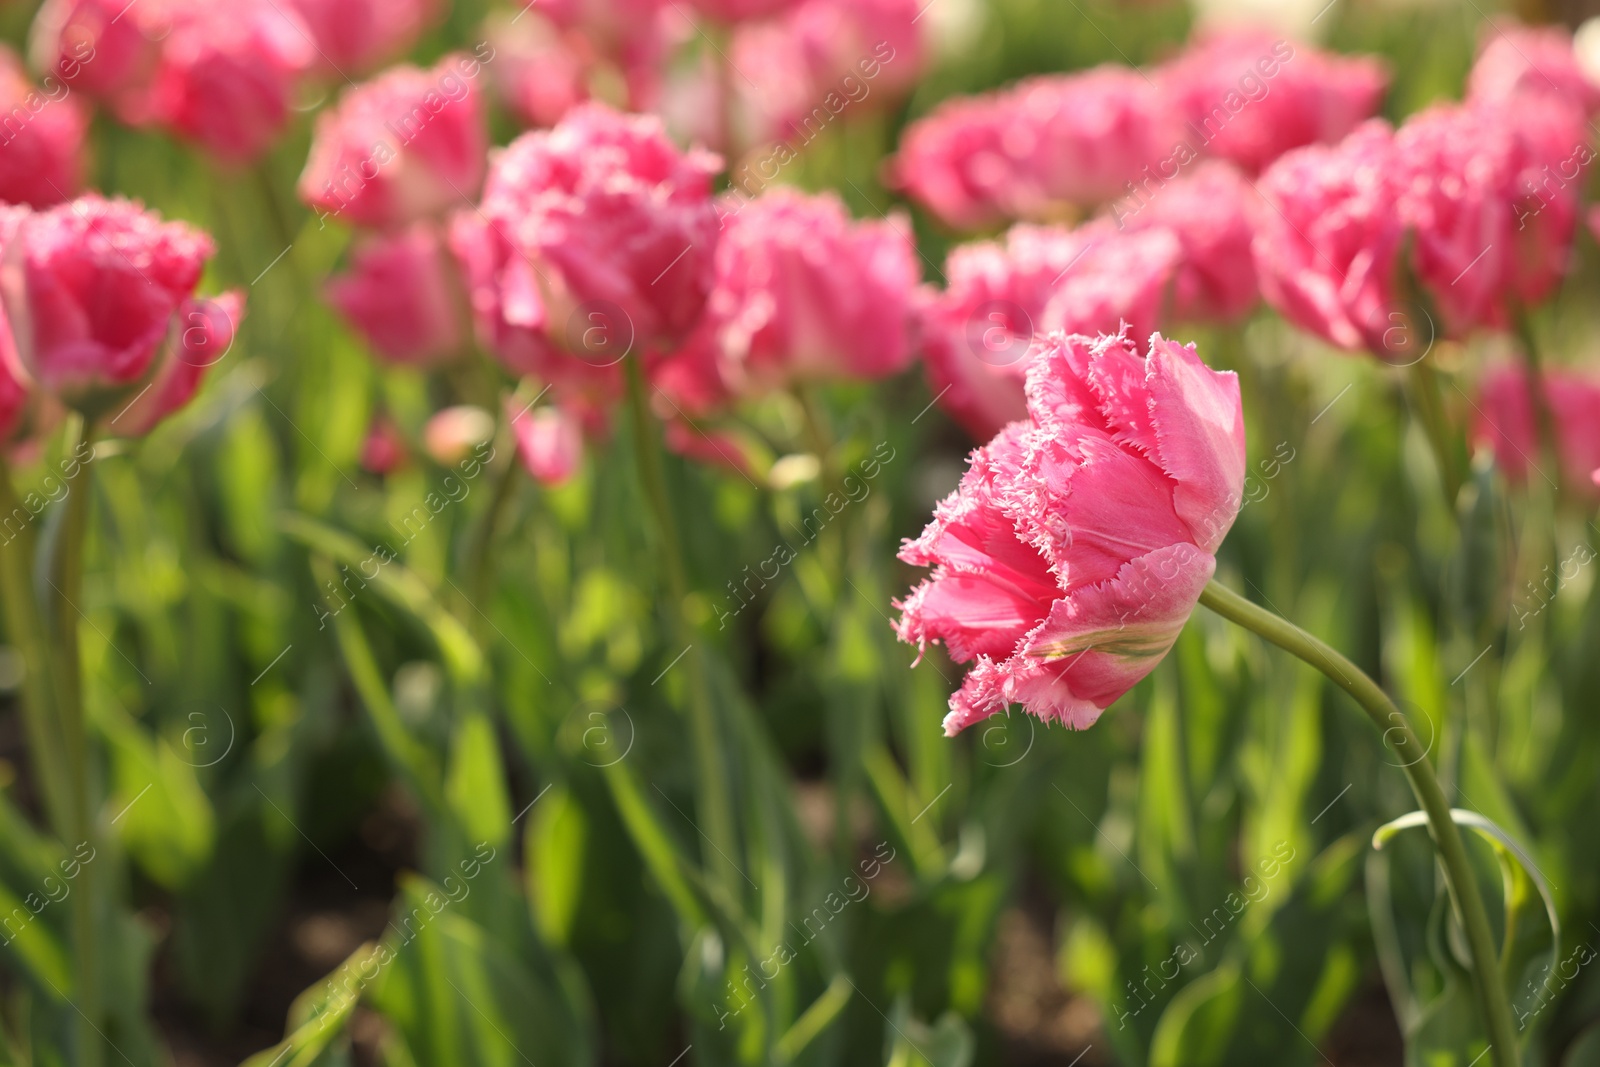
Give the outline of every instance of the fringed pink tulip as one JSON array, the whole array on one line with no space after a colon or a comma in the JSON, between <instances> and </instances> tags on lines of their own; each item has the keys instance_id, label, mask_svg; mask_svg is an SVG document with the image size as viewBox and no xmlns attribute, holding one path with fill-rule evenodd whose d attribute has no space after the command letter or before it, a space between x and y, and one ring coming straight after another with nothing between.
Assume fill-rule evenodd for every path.
<instances>
[{"instance_id":1,"label":"fringed pink tulip","mask_svg":"<svg viewBox=\"0 0 1600 1067\"><path fill-rule=\"evenodd\" d=\"M1555 482L1557 472L1540 470L1542 446L1538 413L1525 369L1519 366L1501 365L1484 377L1475 406L1474 440L1491 448L1500 468L1514 484L1525 484L1532 478L1546 478ZM1560 479L1573 489L1587 494L1592 491L1591 472L1600 461L1600 378L1560 368L1544 373L1544 409L1551 421L1560 465Z\"/></svg>"},{"instance_id":2,"label":"fringed pink tulip","mask_svg":"<svg viewBox=\"0 0 1600 1067\"><path fill-rule=\"evenodd\" d=\"M743 142L747 148L775 140L805 145L836 123L859 117L863 112L884 111L913 86L925 67L926 49L917 21L921 6L914 0L803 0L769 21L741 24L733 35L731 57L735 69L761 73L749 79L736 78L727 85L743 108ZM707 71L714 81L719 77L713 64Z\"/></svg>"},{"instance_id":3,"label":"fringed pink tulip","mask_svg":"<svg viewBox=\"0 0 1600 1067\"><path fill-rule=\"evenodd\" d=\"M957 663L972 665L943 722L948 736L1015 704L1044 720L1082 730L1153 668L1172 646L1215 568L1214 555L1241 506L1245 463L1244 427L1237 378L1207 369L1193 349L1155 336L1145 357L1124 335L1091 338L1054 335L1040 343L1027 378L1028 420L1012 424L976 452L958 490L940 504L926 531L901 549L902 560L934 571L902 604L897 633L910 644L942 643Z\"/></svg>"},{"instance_id":4,"label":"fringed pink tulip","mask_svg":"<svg viewBox=\"0 0 1600 1067\"><path fill-rule=\"evenodd\" d=\"M78 99L72 97L69 83L47 74L41 87L35 88L27 78L16 55L0 45L0 201L44 207L72 198L80 191L84 167L84 145L88 118Z\"/></svg>"},{"instance_id":5,"label":"fringed pink tulip","mask_svg":"<svg viewBox=\"0 0 1600 1067\"><path fill-rule=\"evenodd\" d=\"M691 412L702 411L724 397L753 396L800 381L869 381L898 373L912 362L912 304L920 273L907 219L854 222L836 196L777 191L747 203L733 193L721 202L726 225L715 255L715 283L703 322L686 349L668 361L695 364L687 373L698 380L676 396L666 384L663 391Z\"/></svg>"},{"instance_id":6,"label":"fringed pink tulip","mask_svg":"<svg viewBox=\"0 0 1600 1067\"><path fill-rule=\"evenodd\" d=\"M438 0L284 0L285 4L296 12L310 30L317 52L316 66L328 77L340 80L359 75L395 58L410 49L437 12Z\"/></svg>"},{"instance_id":7,"label":"fringed pink tulip","mask_svg":"<svg viewBox=\"0 0 1600 1067\"><path fill-rule=\"evenodd\" d=\"M1565 101L1588 115L1600 110L1600 87L1588 77L1576 56L1570 34L1562 27L1531 27L1509 24L1486 27L1480 53L1468 79L1467 102L1494 104L1523 103L1536 108L1543 101Z\"/></svg>"},{"instance_id":8,"label":"fringed pink tulip","mask_svg":"<svg viewBox=\"0 0 1600 1067\"><path fill-rule=\"evenodd\" d=\"M30 57L35 68L52 74L75 91L109 105L125 123L142 124L151 118L150 90L161 50L160 41L171 28L165 11L150 3L129 4L126 0L47 0L35 18L30 41Z\"/></svg>"},{"instance_id":9,"label":"fringed pink tulip","mask_svg":"<svg viewBox=\"0 0 1600 1067\"><path fill-rule=\"evenodd\" d=\"M1218 160L1200 164L1191 172L1163 186L1147 198L1121 201L1112 208L1111 219L1124 231L1137 232L1153 229L1168 229L1181 245L1181 257L1173 284L1173 319L1184 323L1234 322L1246 316L1261 298L1251 250L1259 199L1252 185L1231 165Z\"/></svg>"},{"instance_id":10,"label":"fringed pink tulip","mask_svg":"<svg viewBox=\"0 0 1600 1067\"><path fill-rule=\"evenodd\" d=\"M541 485L552 487L566 483L576 473L583 456L583 435L580 421L557 405L546 405L530 410L519 410L520 405L514 397L507 400L506 410L516 442L518 455L528 473Z\"/></svg>"},{"instance_id":11,"label":"fringed pink tulip","mask_svg":"<svg viewBox=\"0 0 1600 1067\"><path fill-rule=\"evenodd\" d=\"M487 169L488 138L476 80L482 65L476 58L454 53L426 71L410 66L397 67L346 93L337 107L321 114L307 165L298 185L301 198L324 217L338 217L353 225L392 229L474 203Z\"/></svg>"},{"instance_id":12,"label":"fringed pink tulip","mask_svg":"<svg viewBox=\"0 0 1600 1067\"><path fill-rule=\"evenodd\" d=\"M1110 65L1077 74L1036 77L985 99L950 101L906 131L904 147L893 164L894 178L906 191L952 226L968 228L1002 218L1049 219L1072 213L1073 208L1107 202L1120 195L1144 168L1169 157L1183 137L1181 124L1160 91L1136 70Z\"/></svg>"},{"instance_id":13,"label":"fringed pink tulip","mask_svg":"<svg viewBox=\"0 0 1600 1067\"><path fill-rule=\"evenodd\" d=\"M993 96L945 101L928 116L912 124L905 130L899 151L890 166L893 182L948 226L961 231L981 230L1012 216L1016 210L1011 195L1014 167L1005 145L1007 109L1004 101Z\"/></svg>"},{"instance_id":14,"label":"fringed pink tulip","mask_svg":"<svg viewBox=\"0 0 1600 1067\"><path fill-rule=\"evenodd\" d=\"M1589 147L1590 132L1576 111L1563 107L1481 106L1436 106L1410 118L1395 135L1393 154L1401 220L1414 237L1414 271L1439 310L1450 334L1460 336L1480 327L1506 329L1517 305L1531 306L1549 295L1567 271L1577 220L1583 173L1595 154Z\"/></svg>"},{"instance_id":15,"label":"fringed pink tulip","mask_svg":"<svg viewBox=\"0 0 1600 1067\"><path fill-rule=\"evenodd\" d=\"M1185 140L1202 153L1230 160L1250 173L1257 173L1289 150L1312 144L1339 141L1378 110L1389 80L1383 63L1370 57L1342 56L1287 42L1261 30L1245 29L1205 36L1155 73L1173 105L1189 124Z\"/></svg>"},{"instance_id":16,"label":"fringed pink tulip","mask_svg":"<svg viewBox=\"0 0 1600 1067\"><path fill-rule=\"evenodd\" d=\"M310 32L296 14L270 0L248 0L224 5L211 0L182 0L171 13L171 32L162 42L153 91L153 107L156 119L226 165L245 166L259 158L286 128L297 83L312 66L317 56Z\"/></svg>"},{"instance_id":17,"label":"fringed pink tulip","mask_svg":"<svg viewBox=\"0 0 1600 1067\"><path fill-rule=\"evenodd\" d=\"M942 407L977 440L986 440L1008 423L1025 416L1023 383L1034 338L1053 330L1089 333L1116 333L1126 322L1136 336L1147 336L1158 327L1169 287L1183 255L1178 239L1164 227L1124 234L1104 220L1074 230L1018 225L1009 231L1003 244L987 242L956 248L946 264L947 289L930 300L924 316L924 343L929 385Z\"/></svg>"},{"instance_id":18,"label":"fringed pink tulip","mask_svg":"<svg viewBox=\"0 0 1600 1067\"><path fill-rule=\"evenodd\" d=\"M616 365L627 354L670 350L682 341L699 320L711 290L719 226L710 188L719 160L703 152L680 153L665 136L658 118L619 113L591 103L570 113L554 130L527 133L496 155L480 213L459 215L452 241L469 268L474 310L487 343L513 370L554 381L567 377L614 382Z\"/></svg>"},{"instance_id":19,"label":"fringed pink tulip","mask_svg":"<svg viewBox=\"0 0 1600 1067\"><path fill-rule=\"evenodd\" d=\"M1346 350L1368 349L1379 357L1401 362L1411 356L1397 348L1396 315L1406 315L1396 295L1397 269L1402 237L1393 173L1397 168L1392 130L1382 120L1372 120L1334 147L1312 146L1289 152L1268 169L1257 185L1266 201L1257 214L1252 256L1266 302L1293 323Z\"/></svg>"},{"instance_id":20,"label":"fringed pink tulip","mask_svg":"<svg viewBox=\"0 0 1600 1067\"><path fill-rule=\"evenodd\" d=\"M37 214L11 208L3 222L4 264L0 292L14 340L15 375L93 417L116 413L107 425L109 431L132 436L146 431L192 398L206 369L226 354L243 313L242 298L235 294L200 300L192 295L213 248L210 238L182 223L164 222L135 203L90 196Z\"/></svg>"},{"instance_id":21,"label":"fringed pink tulip","mask_svg":"<svg viewBox=\"0 0 1600 1067\"><path fill-rule=\"evenodd\" d=\"M465 352L471 329L465 282L461 269L448 247L439 224L420 222L400 232L362 237L353 251L351 271L328 282L327 299L383 359L402 364L432 365L449 360Z\"/></svg>"}]
</instances>

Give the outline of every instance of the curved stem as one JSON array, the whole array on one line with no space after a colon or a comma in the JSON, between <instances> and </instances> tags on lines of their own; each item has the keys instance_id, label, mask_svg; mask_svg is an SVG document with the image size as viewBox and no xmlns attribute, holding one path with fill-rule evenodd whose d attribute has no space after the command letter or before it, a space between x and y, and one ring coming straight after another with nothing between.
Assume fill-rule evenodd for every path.
<instances>
[{"instance_id":1,"label":"curved stem","mask_svg":"<svg viewBox=\"0 0 1600 1067\"><path fill-rule=\"evenodd\" d=\"M493 495L473 538L467 563L468 585L472 598L472 606L479 611L487 611L486 607L478 609L490 599L494 559L498 542L497 534L507 506L514 495L521 466L513 441L501 461L502 466L494 475ZM476 637L484 624L483 618L474 612L472 616L478 622L473 628Z\"/></svg>"},{"instance_id":2,"label":"curved stem","mask_svg":"<svg viewBox=\"0 0 1600 1067\"><path fill-rule=\"evenodd\" d=\"M1201 592L1200 603L1225 618L1253 632L1314 667L1354 698L1383 732L1384 739L1403 759L1408 780L1426 815L1446 873L1447 884L1467 939L1475 980L1496 1067L1517 1067L1519 1060L1516 1032L1485 905L1447 800L1424 750L1403 713L1374 681L1347 658L1308 632L1213 581Z\"/></svg>"},{"instance_id":3,"label":"curved stem","mask_svg":"<svg viewBox=\"0 0 1600 1067\"><path fill-rule=\"evenodd\" d=\"M641 480L655 517L661 544L662 565L667 581L667 614L670 628L684 648L685 669L689 672L687 701L695 763L699 813L705 825L704 833L713 853L705 858L714 875L713 882L727 891L729 900L744 899L737 881L741 876L733 858L737 853L725 761L710 696L705 667L698 641L684 614L684 602L689 590L682 543L668 494L663 458L654 421L650 415L643 373L637 354L624 359L631 419Z\"/></svg>"}]
</instances>

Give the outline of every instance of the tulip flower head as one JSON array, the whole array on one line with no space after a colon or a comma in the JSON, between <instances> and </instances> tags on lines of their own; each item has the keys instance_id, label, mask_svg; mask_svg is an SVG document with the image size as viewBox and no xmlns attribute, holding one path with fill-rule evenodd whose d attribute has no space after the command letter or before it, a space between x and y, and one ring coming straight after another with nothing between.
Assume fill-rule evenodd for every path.
<instances>
[{"instance_id":1,"label":"tulip flower head","mask_svg":"<svg viewBox=\"0 0 1600 1067\"><path fill-rule=\"evenodd\" d=\"M1245 467L1244 427L1237 378L1205 367L1194 350L1155 335L1143 357L1125 334L1092 338L1054 334L1040 341L1027 373L1027 420L1013 423L976 452L958 490L941 503L923 535L904 544L899 558L933 573L902 602L897 634L911 644L943 643L954 661L971 666L943 724L949 736L1018 702L1034 716L1082 730L1152 669L1170 649L1215 569L1214 555L1241 507Z\"/></svg>"},{"instance_id":2,"label":"tulip flower head","mask_svg":"<svg viewBox=\"0 0 1600 1067\"><path fill-rule=\"evenodd\" d=\"M854 222L834 195L809 196L780 190L740 205L733 194L723 200L725 229L715 254L715 283L703 322L664 376L695 375L704 380L687 385L679 402L690 411L703 410L722 398L756 395L800 381L860 381L880 379L903 370L912 360L913 301L920 274L907 219Z\"/></svg>"},{"instance_id":3,"label":"tulip flower head","mask_svg":"<svg viewBox=\"0 0 1600 1067\"><path fill-rule=\"evenodd\" d=\"M518 410L521 406L515 397L509 397L506 406L506 415L510 420L519 458L530 475L541 485L553 487L566 483L575 474L582 459L583 447L582 427L579 419L557 406L547 405L530 410Z\"/></svg>"},{"instance_id":4,"label":"tulip flower head","mask_svg":"<svg viewBox=\"0 0 1600 1067\"><path fill-rule=\"evenodd\" d=\"M458 215L450 240L468 269L474 312L486 344L514 371L552 381L575 379L602 384L617 378L616 365L628 354L669 350L682 342L699 320L711 290L719 228L710 185L720 160L703 152L681 153L666 137L658 118L621 114L599 104L586 104L569 113L554 130L528 132L498 153L492 163L480 213Z\"/></svg>"},{"instance_id":5,"label":"tulip flower head","mask_svg":"<svg viewBox=\"0 0 1600 1067\"><path fill-rule=\"evenodd\" d=\"M1490 25L1485 30L1482 47L1468 79L1467 98L1470 103L1502 104L1522 101L1536 108L1542 100L1564 102L1590 115L1600 109L1600 86L1588 76L1574 49L1573 39L1563 27L1527 27L1514 24Z\"/></svg>"},{"instance_id":6,"label":"tulip flower head","mask_svg":"<svg viewBox=\"0 0 1600 1067\"><path fill-rule=\"evenodd\" d=\"M89 118L64 81L47 76L43 85L36 88L27 78L16 55L0 45L0 127L0 201L43 207L65 201L80 192L84 167L84 144Z\"/></svg>"},{"instance_id":7,"label":"tulip flower head","mask_svg":"<svg viewBox=\"0 0 1600 1067\"><path fill-rule=\"evenodd\" d=\"M399 232L363 236L353 251L351 271L330 281L325 292L328 300L384 360L402 364L430 365L448 361L464 352L471 332L464 277L437 223L421 222Z\"/></svg>"},{"instance_id":8,"label":"tulip flower head","mask_svg":"<svg viewBox=\"0 0 1600 1067\"><path fill-rule=\"evenodd\" d=\"M428 72L412 66L396 67L345 94L338 106L320 115L311 152L298 188L303 201L326 216L338 216L352 224L377 228L395 228L471 204L478 194L487 166L488 139L475 77L479 63L465 55L449 55Z\"/></svg>"},{"instance_id":9,"label":"tulip flower head","mask_svg":"<svg viewBox=\"0 0 1600 1067\"><path fill-rule=\"evenodd\" d=\"M214 246L208 236L182 223L165 222L133 202L90 196L39 213L10 208L0 222L4 269L0 273L0 292L14 345L8 347L14 376L94 418L114 414L106 428L120 434L142 434L191 399L206 369L226 354L242 316L242 299L235 293L212 299L196 299L194 291Z\"/></svg>"},{"instance_id":10,"label":"tulip flower head","mask_svg":"<svg viewBox=\"0 0 1600 1067\"><path fill-rule=\"evenodd\" d=\"M317 58L315 65L328 76L342 80L369 70L408 50L434 16L439 5L436 0L285 0L307 26L315 43Z\"/></svg>"},{"instance_id":11,"label":"tulip flower head","mask_svg":"<svg viewBox=\"0 0 1600 1067\"><path fill-rule=\"evenodd\" d=\"M1335 146L1311 146L1289 152L1268 169L1257 184L1265 201L1256 214L1253 256L1264 299L1289 321L1344 349L1368 349L1380 357L1403 363L1411 358L1410 348L1399 346L1394 315L1405 316L1396 289L1403 230L1396 204L1394 137L1388 124L1372 119Z\"/></svg>"},{"instance_id":12,"label":"tulip flower head","mask_svg":"<svg viewBox=\"0 0 1600 1067\"><path fill-rule=\"evenodd\" d=\"M983 242L953 249L946 266L947 288L925 303L923 331L929 385L941 406L977 440L987 440L1007 424L1026 415L1024 384L1035 338L1053 331L1090 334L1115 333L1126 324L1135 336L1148 336L1161 322L1168 292L1184 255L1180 239L1165 226L1124 232L1104 218L1073 230L1020 224L1008 231L1003 242Z\"/></svg>"},{"instance_id":13,"label":"tulip flower head","mask_svg":"<svg viewBox=\"0 0 1600 1067\"><path fill-rule=\"evenodd\" d=\"M309 30L296 14L270 0L248 0L223 5L212 0L180 0L170 15L170 32L162 42L152 90L152 106L155 118L180 136L195 143L222 164L234 166L253 164L272 144L288 125L291 104L300 80L318 56Z\"/></svg>"},{"instance_id":14,"label":"tulip flower head","mask_svg":"<svg viewBox=\"0 0 1600 1067\"><path fill-rule=\"evenodd\" d=\"M1512 484L1525 485L1533 478L1556 482L1557 471L1541 469L1542 436L1539 428L1540 408L1535 405L1526 370L1516 365L1502 365L1488 372L1482 383L1474 407L1477 416L1473 434L1475 441L1491 449L1497 464ZM1543 412L1548 415L1558 456L1560 480L1580 494L1593 497L1591 471L1600 461L1600 377L1557 368L1543 374Z\"/></svg>"},{"instance_id":15,"label":"tulip flower head","mask_svg":"<svg viewBox=\"0 0 1600 1067\"><path fill-rule=\"evenodd\" d=\"M1156 72L1156 76L1207 155L1231 161L1248 173L1258 173L1287 151L1307 145L1338 142L1376 112L1389 82L1383 63L1370 57L1337 55L1286 41L1260 29L1238 29L1206 35Z\"/></svg>"}]
</instances>

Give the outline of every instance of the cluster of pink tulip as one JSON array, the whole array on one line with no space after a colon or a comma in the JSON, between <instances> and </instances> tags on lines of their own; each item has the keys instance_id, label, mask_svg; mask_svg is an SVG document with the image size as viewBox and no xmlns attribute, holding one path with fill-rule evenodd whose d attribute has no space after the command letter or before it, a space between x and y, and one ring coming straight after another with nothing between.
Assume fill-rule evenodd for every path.
<instances>
[{"instance_id":1,"label":"cluster of pink tulip","mask_svg":"<svg viewBox=\"0 0 1600 1067\"><path fill-rule=\"evenodd\" d=\"M1415 344L1396 344L1397 322L1432 307L1448 337L1505 328L1553 291L1571 261L1597 91L1559 30L1495 29L1473 70L1466 103L1434 106L1395 129L1372 117L1387 81L1381 66L1248 32L1209 37L1149 73L1120 67L1034 80L986 97L949 103L909 129L890 171L907 193L953 227L1019 220L1002 238L955 248L936 288L924 285L906 218L854 221L832 194L712 192L723 158L671 140L668 115L623 112L594 98L596 63L623 71L628 105L659 108L671 85L663 51L683 34L679 4L553 3L498 24L499 40L563 52L577 82L512 90L531 118L555 123L490 151L480 77L522 84L544 61L491 45L353 84L320 117L299 194L318 215L358 229L347 272L329 283L327 297L385 360L430 368L483 348L547 402L507 408L526 468L547 484L568 478L636 372L678 451L749 472L753 461L716 423L739 402L811 381L869 381L901 373L921 355L938 402L984 446L961 488L904 558L936 570L904 606L903 638L942 642L973 671L952 704L952 729L1018 701L1048 718L1084 725L1152 667L1175 637L1241 501L1243 441L1237 384L1158 334L1144 356L1131 341L1179 324L1239 322L1261 302L1334 345L1406 363ZM210 243L181 225L158 223L133 205L90 198L48 209L11 208L4 226L6 340L0 418L15 434L42 397L115 418L118 432L138 432L188 399L240 318L238 297L196 302L192 294ZM40 65L133 123L163 123L229 162L252 159L277 135L299 84L371 66L407 43L432 14L431 5L245 4L239 9L186 0L121 7L101 0L50 0L35 32ZM795 118L787 103L736 101L741 55L780 44L761 68L807 71L797 83L821 93L881 44L917 63L916 7L887 0L697 0L695 12L732 36L730 69L718 75L724 119L755 107L768 137ZM1525 477L1547 416L1568 483L1588 491L1600 459L1599 384L1575 372L1529 378L1509 367L1484 377L1478 433L1513 477ZM77 170L78 101L59 99L21 128L42 179ZM375 468L394 461L392 440L369 443ZM1040 665L1083 658L1070 683ZM6 189L21 204L56 198ZM706 137L737 144L730 126Z\"/></svg>"}]
</instances>

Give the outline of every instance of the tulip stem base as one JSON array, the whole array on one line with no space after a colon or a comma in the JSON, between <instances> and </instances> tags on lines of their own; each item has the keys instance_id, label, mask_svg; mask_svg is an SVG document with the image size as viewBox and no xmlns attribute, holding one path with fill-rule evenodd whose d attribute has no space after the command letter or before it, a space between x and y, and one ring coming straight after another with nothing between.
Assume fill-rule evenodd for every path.
<instances>
[{"instance_id":1,"label":"tulip stem base","mask_svg":"<svg viewBox=\"0 0 1600 1067\"><path fill-rule=\"evenodd\" d=\"M715 873L713 879L734 900L741 899L740 874L733 857L738 852L721 738L716 720L700 640L685 617L684 606L689 587L683 547L667 486L665 466L657 428L650 412L643 371L637 354L624 359L631 422L641 481L655 518L667 588L665 597L669 628L683 649L688 686L687 707L694 754L699 814L712 853L706 856L706 866Z\"/></svg>"},{"instance_id":2,"label":"tulip stem base","mask_svg":"<svg viewBox=\"0 0 1600 1067\"><path fill-rule=\"evenodd\" d=\"M1520 1060L1515 1026L1484 901L1459 831L1450 814L1450 806L1431 765L1407 718L1374 680L1325 642L1213 580L1201 594L1200 603L1219 615L1251 631L1317 669L1357 701L1382 732L1385 740L1399 756L1413 791L1426 814L1445 872L1448 887L1467 940L1480 1004L1484 1013L1494 1067L1518 1067Z\"/></svg>"}]
</instances>

